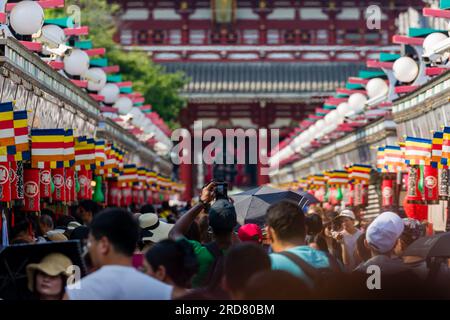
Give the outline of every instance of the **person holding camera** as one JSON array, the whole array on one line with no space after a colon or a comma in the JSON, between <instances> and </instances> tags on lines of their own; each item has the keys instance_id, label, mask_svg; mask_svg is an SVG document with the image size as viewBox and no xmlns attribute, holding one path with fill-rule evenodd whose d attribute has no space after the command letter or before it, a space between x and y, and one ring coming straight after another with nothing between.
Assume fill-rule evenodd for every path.
<instances>
[{"instance_id":1,"label":"person holding camera","mask_svg":"<svg viewBox=\"0 0 450 320\"><path fill-rule=\"evenodd\" d=\"M199 203L193 207L180 218L175 224L169 234L169 238L175 240L185 239L192 247L197 257L199 265L198 271L192 280L192 288L198 288L202 287L207 288L211 292L219 291L223 267L223 259L224 253L233 245L233 230L237 223L236 211L233 204L228 198L226 194L226 189L224 185L216 182L211 182L202 189ZM213 241L205 244L192 240L188 240L185 236L193 222L203 209L208 212L209 222L212 231Z\"/></svg>"}]
</instances>

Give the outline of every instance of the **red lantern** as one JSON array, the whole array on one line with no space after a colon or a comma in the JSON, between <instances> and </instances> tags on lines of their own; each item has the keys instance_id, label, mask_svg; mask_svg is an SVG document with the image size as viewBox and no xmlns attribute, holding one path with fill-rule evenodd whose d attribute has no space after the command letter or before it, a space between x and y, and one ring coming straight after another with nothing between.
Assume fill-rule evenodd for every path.
<instances>
[{"instance_id":1,"label":"red lantern","mask_svg":"<svg viewBox=\"0 0 450 320\"><path fill-rule=\"evenodd\" d=\"M11 186L11 196L12 200L19 200L24 198L23 194L24 190L23 189L23 167L21 161L20 163L16 162L11 162L10 165L10 174L9 174Z\"/></svg>"},{"instance_id":2,"label":"red lantern","mask_svg":"<svg viewBox=\"0 0 450 320\"><path fill-rule=\"evenodd\" d=\"M141 205L145 203L145 194L144 190L139 190L138 193L138 200L137 204Z\"/></svg>"},{"instance_id":3,"label":"red lantern","mask_svg":"<svg viewBox=\"0 0 450 320\"><path fill-rule=\"evenodd\" d=\"M40 211L40 169L24 169L24 206L21 210L28 212L35 212Z\"/></svg>"},{"instance_id":4,"label":"red lantern","mask_svg":"<svg viewBox=\"0 0 450 320\"><path fill-rule=\"evenodd\" d=\"M135 186L134 186L132 190L132 202L135 204L137 204L141 203L139 201L139 187Z\"/></svg>"},{"instance_id":5,"label":"red lantern","mask_svg":"<svg viewBox=\"0 0 450 320\"><path fill-rule=\"evenodd\" d=\"M439 203L438 177L438 169L428 165L424 167L424 198L427 204L435 204Z\"/></svg>"},{"instance_id":6,"label":"red lantern","mask_svg":"<svg viewBox=\"0 0 450 320\"><path fill-rule=\"evenodd\" d=\"M40 197L44 199L52 197L51 196L51 173L50 169L43 169L45 170L40 170Z\"/></svg>"},{"instance_id":7,"label":"red lantern","mask_svg":"<svg viewBox=\"0 0 450 320\"><path fill-rule=\"evenodd\" d=\"M58 168L56 169L52 169L52 178L54 186L54 191L52 195L52 199L55 201L64 201L66 200L65 191L65 172L64 168Z\"/></svg>"},{"instance_id":8,"label":"red lantern","mask_svg":"<svg viewBox=\"0 0 450 320\"><path fill-rule=\"evenodd\" d=\"M403 205L406 216L410 218L420 220L418 221L428 220L428 206L423 204L415 203L409 203L407 199L407 197L404 198Z\"/></svg>"},{"instance_id":9,"label":"red lantern","mask_svg":"<svg viewBox=\"0 0 450 320\"><path fill-rule=\"evenodd\" d=\"M153 202L152 191L150 189L146 189L145 194L146 192L146 200L147 204L152 204Z\"/></svg>"},{"instance_id":10,"label":"red lantern","mask_svg":"<svg viewBox=\"0 0 450 320\"><path fill-rule=\"evenodd\" d=\"M122 189L122 200L121 205L123 206L127 206L131 205L133 200L132 195L132 188L128 186L127 186L123 188Z\"/></svg>"},{"instance_id":11,"label":"red lantern","mask_svg":"<svg viewBox=\"0 0 450 320\"><path fill-rule=\"evenodd\" d=\"M382 207L389 207L393 206L394 202L394 196L393 198L394 192L394 180L387 176L384 176L384 178L382 181L381 191L382 195Z\"/></svg>"},{"instance_id":12,"label":"red lantern","mask_svg":"<svg viewBox=\"0 0 450 320\"><path fill-rule=\"evenodd\" d=\"M121 189L118 182L114 181L112 181L108 183L109 192L108 190L108 205L113 206L119 206L121 205L121 201L122 195Z\"/></svg>"},{"instance_id":13,"label":"red lantern","mask_svg":"<svg viewBox=\"0 0 450 320\"><path fill-rule=\"evenodd\" d=\"M78 173L78 182L79 180L80 189L77 196L79 200L88 199L92 199L92 188L91 184L92 178L92 171L87 170L85 169L81 169Z\"/></svg>"},{"instance_id":14,"label":"red lantern","mask_svg":"<svg viewBox=\"0 0 450 320\"><path fill-rule=\"evenodd\" d=\"M10 164L7 162L1 162L0 165L0 202L7 202L11 201L11 184L9 176L10 176Z\"/></svg>"},{"instance_id":15,"label":"red lantern","mask_svg":"<svg viewBox=\"0 0 450 320\"><path fill-rule=\"evenodd\" d=\"M75 173L73 169L69 168L68 167L65 171L65 185L66 201L69 202L74 202L76 199L75 180Z\"/></svg>"},{"instance_id":16,"label":"red lantern","mask_svg":"<svg viewBox=\"0 0 450 320\"><path fill-rule=\"evenodd\" d=\"M414 203L418 204L423 203L422 195L419 189L419 184L418 182L420 178L420 168L417 166L410 166L409 168L407 188L407 202L410 203Z\"/></svg>"},{"instance_id":17,"label":"red lantern","mask_svg":"<svg viewBox=\"0 0 450 320\"><path fill-rule=\"evenodd\" d=\"M348 185L348 197L347 206L351 206L350 207L354 205L354 185L355 184L351 183L349 184Z\"/></svg>"},{"instance_id":18,"label":"red lantern","mask_svg":"<svg viewBox=\"0 0 450 320\"><path fill-rule=\"evenodd\" d=\"M354 198L353 202L354 206L358 206L362 204L362 186L360 183L356 182L355 182L354 186L354 190L353 195L354 193Z\"/></svg>"}]
</instances>

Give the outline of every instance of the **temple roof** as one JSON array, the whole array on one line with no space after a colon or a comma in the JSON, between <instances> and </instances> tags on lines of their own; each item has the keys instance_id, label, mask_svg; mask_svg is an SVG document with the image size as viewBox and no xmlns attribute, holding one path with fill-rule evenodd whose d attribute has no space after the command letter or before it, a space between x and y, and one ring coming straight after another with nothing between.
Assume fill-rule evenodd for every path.
<instances>
[{"instance_id":1,"label":"temple roof","mask_svg":"<svg viewBox=\"0 0 450 320\"><path fill-rule=\"evenodd\" d=\"M244 96L262 97L266 96L274 98L279 97L298 97L325 96L333 93L337 87L345 86L348 76L357 75L359 70L365 67L364 63L344 62L313 62L309 63L301 62L295 63L289 62L190 62L173 62L161 64L166 67L167 72L183 71L191 80L184 89L183 94L189 98L214 97L220 98Z\"/></svg>"}]
</instances>

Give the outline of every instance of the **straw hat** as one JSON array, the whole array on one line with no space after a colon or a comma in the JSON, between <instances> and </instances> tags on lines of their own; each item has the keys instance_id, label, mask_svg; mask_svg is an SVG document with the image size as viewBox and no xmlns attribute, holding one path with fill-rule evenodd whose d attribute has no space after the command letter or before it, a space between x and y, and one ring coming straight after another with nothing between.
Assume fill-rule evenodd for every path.
<instances>
[{"instance_id":1,"label":"straw hat","mask_svg":"<svg viewBox=\"0 0 450 320\"><path fill-rule=\"evenodd\" d=\"M140 215L138 219L140 228L142 229L141 236L141 241L150 241L156 243L163 239L167 239L169 233L173 226L173 224L169 224L164 222L159 219L157 214L153 213L145 213Z\"/></svg>"},{"instance_id":2,"label":"straw hat","mask_svg":"<svg viewBox=\"0 0 450 320\"><path fill-rule=\"evenodd\" d=\"M56 276L60 275L71 276L66 270L73 264L71 260L66 256L60 253L51 253L46 256L42 259L40 263L34 263L27 265L26 269L28 281L28 287L30 291L34 291L34 286L35 272L40 271L50 276Z\"/></svg>"}]
</instances>

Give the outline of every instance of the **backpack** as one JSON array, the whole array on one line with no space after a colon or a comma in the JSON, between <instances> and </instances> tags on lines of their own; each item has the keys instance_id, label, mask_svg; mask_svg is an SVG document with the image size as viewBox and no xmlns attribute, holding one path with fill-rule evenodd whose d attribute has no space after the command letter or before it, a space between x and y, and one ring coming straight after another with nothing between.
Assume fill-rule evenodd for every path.
<instances>
[{"instance_id":1,"label":"backpack","mask_svg":"<svg viewBox=\"0 0 450 320\"><path fill-rule=\"evenodd\" d=\"M297 255L291 252L287 251L277 253L287 258L297 265L312 281L314 285L314 291L320 295L318 296L322 296L322 294L328 294L332 293L335 288L335 286L342 275L342 270L335 258L331 254L324 252L327 257L330 265L328 268L316 268L312 266L303 259Z\"/></svg>"}]
</instances>

